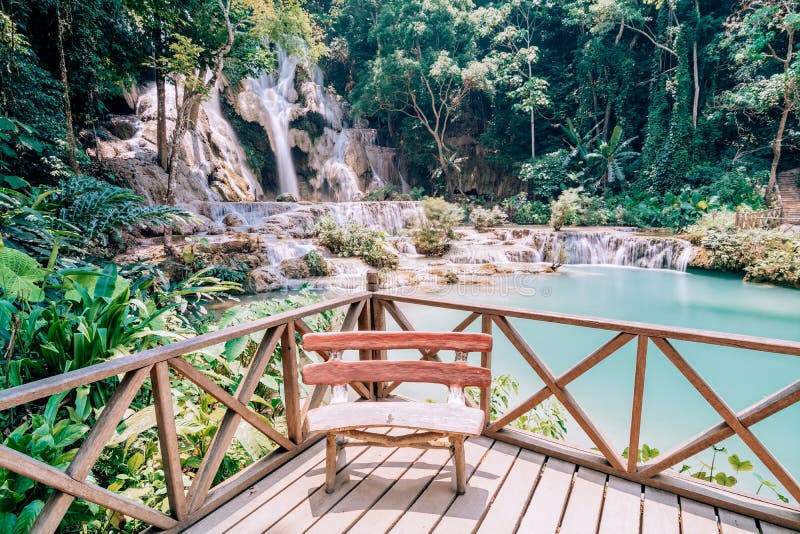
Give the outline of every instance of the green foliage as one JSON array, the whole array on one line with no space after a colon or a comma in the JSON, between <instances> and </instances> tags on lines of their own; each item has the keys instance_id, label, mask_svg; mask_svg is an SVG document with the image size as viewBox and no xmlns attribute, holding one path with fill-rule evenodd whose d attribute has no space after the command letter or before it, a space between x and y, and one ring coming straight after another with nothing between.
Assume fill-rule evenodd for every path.
<instances>
[{"instance_id":1,"label":"green foliage","mask_svg":"<svg viewBox=\"0 0 800 534\"><path fill-rule=\"evenodd\" d=\"M399 260L397 256L386 248L383 234L367 227L356 223L341 225L329 214L317 221L313 233L318 237L320 245L329 249L333 253L345 257L359 257L367 264L379 268L396 269Z\"/></svg>"},{"instance_id":2,"label":"green foliage","mask_svg":"<svg viewBox=\"0 0 800 534\"><path fill-rule=\"evenodd\" d=\"M508 216L499 206L493 206L492 209L488 209L480 207L476 207L471 210L469 216L476 230L482 231L502 225L506 223Z\"/></svg>"},{"instance_id":3,"label":"green foliage","mask_svg":"<svg viewBox=\"0 0 800 534\"><path fill-rule=\"evenodd\" d=\"M303 257L303 259L308 266L309 270L309 276L315 277L320 276L327 276L329 273L328 265L323 256L316 250L312 250Z\"/></svg>"},{"instance_id":4,"label":"green foliage","mask_svg":"<svg viewBox=\"0 0 800 534\"><path fill-rule=\"evenodd\" d=\"M540 199L546 201L556 197L564 190L578 185L578 177L575 173L568 170L569 154L566 150L561 149L544 155L531 162L526 162L521 165L518 176L529 188L534 199Z\"/></svg>"},{"instance_id":5,"label":"green foliage","mask_svg":"<svg viewBox=\"0 0 800 534\"><path fill-rule=\"evenodd\" d=\"M506 212L509 213L515 223L523 225L538 225L547 224L550 219L550 210L548 205L542 202L527 199L527 195L523 192L503 200L501 205Z\"/></svg>"},{"instance_id":6,"label":"green foliage","mask_svg":"<svg viewBox=\"0 0 800 534\"><path fill-rule=\"evenodd\" d=\"M447 252L451 240L455 237L454 228L464 221L464 210L460 207L449 203L442 198L430 197L422 201L424 217L419 220L412 231L412 239L418 252L427 256L440 256Z\"/></svg>"},{"instance_id":7,"label":"green foliage","mask_svg":"<svg viewBox=\"0 0 800 534\"><path fill-rule=\"evenodd\" d=\"M291 193L281 193L276 197L276 201L279 202L296 202L298 201L296 197Z\"/></svg>"},{"instance_id":8,"label":"green foliage","mask_svg":"<svg viewBox=\"0 0 800 534\"><path fill-rule=\"evenodd\" d=\"M550 220L550 224L554 231L558 231L572 220L578 212L580 208L580 196L581 188L574 188L563 191L557 200L551 201L550 209L551 213Z\"/></svg>"}]
</instances>

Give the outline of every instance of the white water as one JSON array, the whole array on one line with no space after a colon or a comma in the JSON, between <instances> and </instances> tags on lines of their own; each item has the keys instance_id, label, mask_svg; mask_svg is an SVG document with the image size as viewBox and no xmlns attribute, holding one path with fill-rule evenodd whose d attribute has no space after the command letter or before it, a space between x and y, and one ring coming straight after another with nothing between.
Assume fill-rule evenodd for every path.
<instances>
[{"instance_id":1,"label":"white water","mask_svg":"<svg viewBox=\"0 0 800 534\"><path fill-rule=\"evenodd\" d=\"M203 103L203 109L206 114L211 131L211 140L219 150L219 155L223 160L224 165L217 165L217 171L229 174L226 181L240 198L256 200L264 195L259 183L248 164L244 152L236 134L232 127L222 114L219 90L213 90L210 99ZM242 191L237 184L236 175L244 178L248 187L248 191Z\"/></svg>"},{"instance_id":2,"label":"white water","mask_svg":"<svg viewBox=\"0 0 800 534\"><path fill-rule=\"evenodd\" d=\"M466 241L455 242L445 257L450 262L460 264L506 263L511 262L536 263L552 263L629 266L685 271L692 254L691 243L674 238L642 237L612 230L596 231L570 231L558 232L540 231L526 232L522 237L513 238L513 231L505 233L498 229L497 234L504 239L504 244L489 244L476 240L474 236L468 236Z\"/></svg>"},{"instance_id":3,"label":"white water","mask_svg":"<svg viewBox=\"0 0 800 534\"><path fill-rule=\"evenodd\" d=\"M248 78L242 81L244 89L238 96L239 110L245 120L258 122L268 134L271 147L275 155L278 171L278 178L280 193L290 193L298 197L299 193L297 178L289 142L289 125L297 106L297 94L294 87L295 74L298 59L279 50L279 66L277 78L269 74L263 74L258 79Z\"/></svg>"},{"instance_id":4,"label":"white water","mask_svg":"<svg viewBox=\"0 0 800 534\"><path fill-rule=\"evenodd\" d=\"M319 173L318 188L327 189L330 198L338 202L347 202L358 200L363 194L360 187L358 178L352 168L346 164L345 153L347 146L351 141L351 129L345 129L337 134L328 128L325 128L326 134L333 134L336 138L332 157L325 161Z\"/></svg>"}]
</instances>

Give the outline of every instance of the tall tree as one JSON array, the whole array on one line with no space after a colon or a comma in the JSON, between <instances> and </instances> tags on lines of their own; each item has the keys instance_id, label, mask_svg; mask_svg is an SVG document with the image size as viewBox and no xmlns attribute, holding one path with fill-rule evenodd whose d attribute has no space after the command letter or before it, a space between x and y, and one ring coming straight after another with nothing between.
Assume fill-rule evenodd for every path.
<instances>
[{"instance_id":1,"label":"tall tree","mask_svg":"<svg viewBox=\"0 0 800 534\"><path fill-rule=\"evenodd\" d=\"M377 22L370 34L371 40L380 43L376 57L370 61L360 93L360 108L373 113L399 113L412 120L415 126L424 129L434 144L434 156L437 167L435 173L442 176L450 193L456 191L455 175L458 171L456 152L447 144L448 129L458 117L467 96L472 92L489 90L488 77L489 65L479 57L476 40L478 35L476 21L469 16L472 5L468 0L390 0L383 4Z\"/></svg>"},{"instance_id":2,"label":"tall tree","mask_svg":"<svg viewBox=\"0 0 800 534\"><path fill-rule=\"evenodd\" d=\"M502 17L501 30L494 35L493 40L498 50L493 59L497 68L495 72L499 82L511 89L509 94L515 101L514 108L529 114L531 142L530 151L532 160L536 158L536 131L535 127L536 117L540 110L551 103L547 95L548 83L535 69L539 59L539 48L535 45L537 27L546 7L541 2L533 0L511 0L499 8L499 13Z\"/></svg>"},{"instance_id":3,"label":"tall tree","mask_svg":"<svg viewBox=\"0 0 800 534\"><path fill-rule=\"evenodd\" d=\"M800 63L795 48L795 41L800 25L800 4L795 0L744 0L727 24L727 44L731 47L733 58L738 66L739 85L723 94L723 103L733 110L744 110L769 118L773 112L779 113L772 145L773 154L766 195L773 195L788 122L800 109Z\"/></svg>"}]
</instances>

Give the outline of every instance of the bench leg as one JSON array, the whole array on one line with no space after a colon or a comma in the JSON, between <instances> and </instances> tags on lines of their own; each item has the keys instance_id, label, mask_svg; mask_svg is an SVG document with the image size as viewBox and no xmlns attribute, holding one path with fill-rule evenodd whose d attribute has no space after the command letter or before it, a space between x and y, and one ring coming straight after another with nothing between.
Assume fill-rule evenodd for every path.
<instances>
[{"instance_id":1,"label":"bench leg","mask_svg":"<svg viewBox=\"0 0 800 534\"><path fill-rule=\"evenodd\" d=\"M456 479L456 490L458 495L462 495L466 492L465 459L464 436L458 435L449 436L453 451Z\"/></svg>"},{"instance_id":2,"label":"bench leg","mask_svg":"<svg viewBox=\"0 0 800 534\"><path fill-rule=\"evenodd\" d=\"M332 433L328 433L326 436L326 480L325 489L326 493L330 494L334 492L336 479L338 451L336 435Z\"/></svg>"}]
</instances>

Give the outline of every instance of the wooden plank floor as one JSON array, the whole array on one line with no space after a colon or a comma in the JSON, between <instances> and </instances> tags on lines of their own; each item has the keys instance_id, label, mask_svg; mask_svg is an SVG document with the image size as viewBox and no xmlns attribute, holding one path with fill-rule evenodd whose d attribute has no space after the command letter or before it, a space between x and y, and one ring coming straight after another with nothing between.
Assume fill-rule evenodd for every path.
<instances>
[{"instance_id":1,"label":"wooden plank floor","mask_svg":"<svg viewBox=\"0 0 800 534\"><path fill-rule=\"evenodd\" d=\"M650 488L484 437L469 439L466 444L468 486L465 495L455 496L452 465L447 451L366 447L349 447L338 472L336 492L328 496L324 490L324 439L187 530L195 534L224 533L240 534L259 533L343 532L360 533L466 533L470 532L519 533L690 534L788 533L792 532L736 513L715 508L656 489Z\"/></svg>"}]
</instances>

